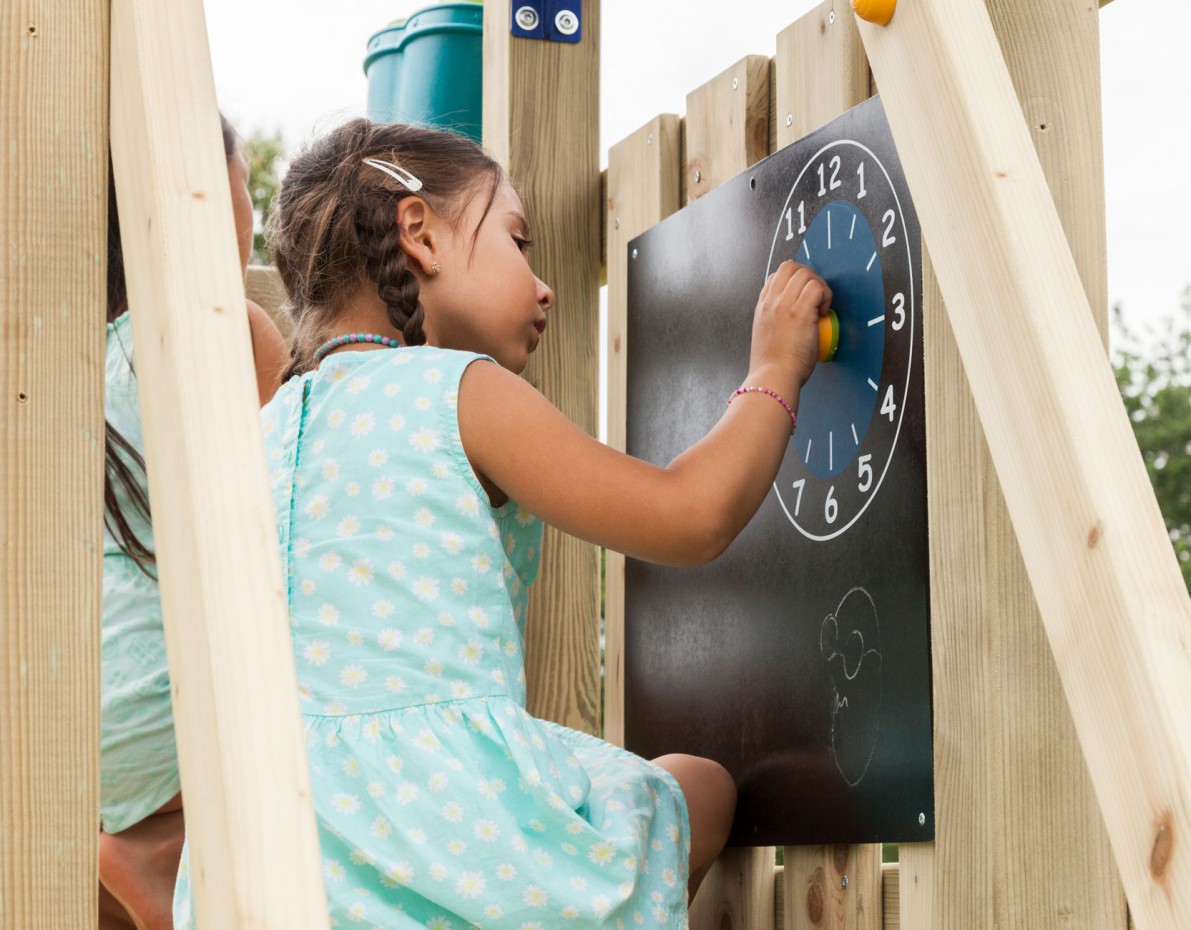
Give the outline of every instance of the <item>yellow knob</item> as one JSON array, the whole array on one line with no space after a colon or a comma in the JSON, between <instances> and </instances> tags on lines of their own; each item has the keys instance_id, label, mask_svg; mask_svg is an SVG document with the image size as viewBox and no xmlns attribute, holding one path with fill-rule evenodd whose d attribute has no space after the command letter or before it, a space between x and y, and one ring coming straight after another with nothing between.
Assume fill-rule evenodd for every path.
<instances>
[{"instance_id":1,"label":"yellow knob","mask_svg":"<svg viewBox=\"0 0 1191 930\"><path fill-rule=\"evenodd\" d=\"M886 25L891 21L896 5L896 0L852 0L852 7L857 16L866 21L880 25Z\"/></svg>"},{"instance_id":2,"label":"yellow knob","mask_svg":"<svg viewBox=\"0 0 1191 930\"><path fill-rule=\"evenodd\" d=\"M829 310L827 315L820 317L818 327L819 343L818 362L828 362L833 360L838 352L839 342L839 320L835 310Z\"/></svg>"}]
</instances>

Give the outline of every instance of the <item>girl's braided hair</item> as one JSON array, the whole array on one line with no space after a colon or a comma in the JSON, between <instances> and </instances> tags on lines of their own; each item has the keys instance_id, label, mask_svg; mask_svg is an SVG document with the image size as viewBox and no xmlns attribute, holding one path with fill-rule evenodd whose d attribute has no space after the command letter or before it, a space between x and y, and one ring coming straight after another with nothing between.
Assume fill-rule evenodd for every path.
<instances>
[{"instance_id":1,"label":"girl's braided hair","mask_svg":"<svg viewBox=\"0 0 1191 930\"><path fill-rule=\"evenodd\" d=\"M487 197L486 217L505 172L480 146L450 133L400 124L380 124L357 118L324 135L293 160L277 195L271 226L274 259L289 298L287 309L294 326L291 342L291 361L283 380L313 368L313 354L338 315L362 287L374 287L385 304L391 326L401 332L406 346L423 345L426 340L418 277L401 246L396 216L398 202L414 194L393 176L363 162L370 158L395 164L423 182L417 194L450 223L457 223L473 195Z\"/></svg>"}]
</instances>

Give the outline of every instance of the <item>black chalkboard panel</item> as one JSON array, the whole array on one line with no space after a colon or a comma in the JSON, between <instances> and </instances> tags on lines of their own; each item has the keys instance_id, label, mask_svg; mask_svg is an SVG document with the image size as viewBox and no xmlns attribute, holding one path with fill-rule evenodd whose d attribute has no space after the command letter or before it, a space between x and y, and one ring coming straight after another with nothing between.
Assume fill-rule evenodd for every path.
<instances>
[{"instance_id":1,"label":"black chalkboard panel","mask_svg":"<svg viewBox=\"0 0 1191 930\"><path fill-rule=\"evenodd\" d=\"M721 558L699 569L671 569L629 559L626 570L625 704L627 748L648 757L680 751L716 758L734 774L741 794L732 843L750 845L928 840L934 831L921 319L920 242L917 222L879 99L873 98L680 211L629 244L628 452L663 465L706 434L746 376L753 306L767 274L789 257L815 267L832 285L841 328L839 356L819 366L802 393L798 426L773 489L754 519Z\"/></svg>"}]
</instances>

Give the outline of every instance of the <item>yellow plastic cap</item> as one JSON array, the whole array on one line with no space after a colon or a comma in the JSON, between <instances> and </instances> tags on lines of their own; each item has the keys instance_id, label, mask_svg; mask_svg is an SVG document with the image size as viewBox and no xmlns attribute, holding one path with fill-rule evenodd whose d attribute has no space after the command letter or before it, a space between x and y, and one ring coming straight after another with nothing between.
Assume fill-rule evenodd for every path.
<instances>
[{"instance_id":1,"label":"yellow plastic cap","mask_svg":"<svg viewBox=\"0 0 1191 930\"><path fill-rule=\"evenodd\" d=\"M880 25L887 25L893 16L896 5L896 0L852 0L852 7L857 16L866 21Z\"/></svg>"}]
</instances>

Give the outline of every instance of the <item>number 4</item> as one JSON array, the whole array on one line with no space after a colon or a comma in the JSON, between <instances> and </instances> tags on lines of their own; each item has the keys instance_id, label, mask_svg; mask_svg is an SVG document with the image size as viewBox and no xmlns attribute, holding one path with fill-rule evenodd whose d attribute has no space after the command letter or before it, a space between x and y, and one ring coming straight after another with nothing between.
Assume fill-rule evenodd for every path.
<instances>
[{"instance_id":1,"label":"number 4","mask_svg":"<svg viewBox=\"0 0 1191 930\"><path fill-rule=\"evenodd\" d=\"M893 398L893 386L891 383L888 388L880 409L880 413L888 416L890 422L893 422L896 410L896 405Z\"/></svg>"}]
</instances>

